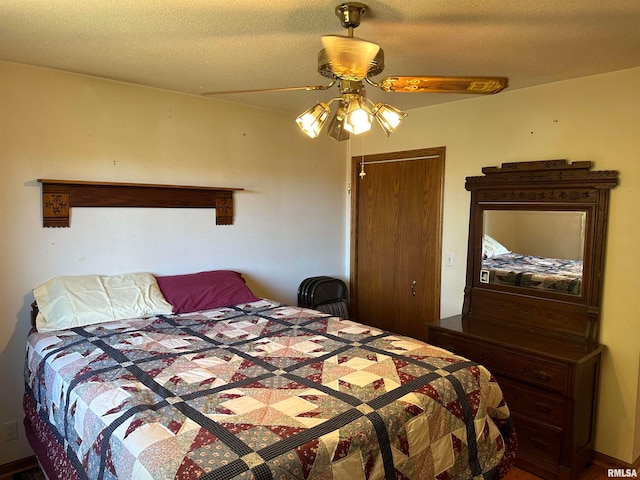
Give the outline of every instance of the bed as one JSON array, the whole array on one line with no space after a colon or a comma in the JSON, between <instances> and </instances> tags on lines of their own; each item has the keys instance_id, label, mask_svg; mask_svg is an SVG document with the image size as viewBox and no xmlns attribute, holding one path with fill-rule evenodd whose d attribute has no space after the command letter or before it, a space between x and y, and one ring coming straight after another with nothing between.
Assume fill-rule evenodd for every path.
<instances>
[{"instance_id":1,"label":"bed","mask_svg":"<svg viewBox=\"0 0 640 480\"><path fill-rule=\"evenodd\" d=\"M577 260L551 258L512 252L492 237L485 234L482 239L482 268L480 272L480 281L484 283L531 288L553 292L580 295L582 290L583 261Z\"/></svg>"},{"instance_id":2,"label":"bed","mask_svg":"<svg viewBox=\"0 0 640 480\"><path fill-rule=\"evenodd\" d=\"M582 261L542 257L515 253L510 252L483 259L482 270L488 272L488 283L513 286L519 286L575 295L580 295L582 287Z\"/></svg>"},{"instance_id":3,"label":"bed","mask_svg":"<svg viewBox=\"0 0 640 480\"><path fill-rule=\"evenodd\" d=\"M110 278L63 277L63 287L35 289L37 321L27 340L24 407L27 437L49 479L306 479L321 480L362 479L429 479L502 478L513 463L517 442L508 407L498 384L484 367L429 344L313 310L254 297L239 273L224 271L172 277L145 277L147 282L134 294ZM97 309L96 291L109 290L109 307L88 322L83 317ZM131 304L143 313L123 318ZM158 303L146 309L147 297L155 297ZM54 318L64 311L67 319Z\"/></svg>"}]
</instances>

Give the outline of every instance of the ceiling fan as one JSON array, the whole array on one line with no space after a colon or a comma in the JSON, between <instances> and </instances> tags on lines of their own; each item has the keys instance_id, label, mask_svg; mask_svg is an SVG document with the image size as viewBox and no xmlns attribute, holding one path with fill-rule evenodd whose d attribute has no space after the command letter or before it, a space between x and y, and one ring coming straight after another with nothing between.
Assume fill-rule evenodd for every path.
<instances>
[{"instance_id":1,"label":"ceiling fan","mask_svg":"<svg viewBox=\"0 0 640 480\"><path fill-rule=\"evenodd\" d=\"M341 95L326 102L320 102L297 117L296 121L303 132L312 138L317 137L328 118L330 113L329 105L335 101L339 101L339 107L329 123L328 134L337 140L346 140L350 134L358 134L370 129L375 117L388 135L393 132L407 114L383 102L374 105L365 95L365 83L388 92L496 94L508 86L508 79L504 77L410 76L390 76L378 81L371 79L384 71L384 52L377 44L354 37L353 30L360 25L360 20L367 10L367 5L357 2L344 2L335 7L335 14L339 17L342 27L348 30L348 36L329 35L321 37L323 47L318 56L318 73L331 80L328 85L206 92L200 95L207 96L236 93L266 92L304 90L327 90L337 83Z\"/></svg>"}]
</instances>

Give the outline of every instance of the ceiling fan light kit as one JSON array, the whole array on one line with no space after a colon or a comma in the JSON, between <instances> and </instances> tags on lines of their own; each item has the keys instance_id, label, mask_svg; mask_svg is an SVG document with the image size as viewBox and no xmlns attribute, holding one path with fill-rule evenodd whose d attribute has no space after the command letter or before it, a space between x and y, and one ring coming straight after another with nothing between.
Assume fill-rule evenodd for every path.
<instances>
[{"instance_id":1,"label":"ceiling fan light kit","mask_svg":"<svg viewBox=\"0 0 640 480\"><path fill-rule=\"evenodd\" d=\"M339 101L338 109L329 122L328 135L339 141L346 140L352 134L356 135L371 130L374 116L387 135L395 131L407 114L388 104L381 102L374 105L365 95L365 83L386 92L496 94L508 86L508 79L504 77L407 76L391 76L377 82L371 79L384 70L384 53L382 48L375 43L353 37L353 30L360 25L361 17L366 13L368 8L365 4L357 2L344 2L335 7L334 11L340 20L341 26L349 31L347 36L329 35L321 37L323 48L318 55L318 71L322 76L331 79L330 85L320 86L309 86L202 93L204 96L235 93L304 90L310 91L327 90L338 82L340 96L325 102L319 102L296 118L296 122L302 131L311 138L315 138L319 135L331 112L329 106L335 101Z\"/></svg>"},{"instance_id":2,"label":"ceiling fan light kit","mask_svg":"<svg viewBox=\"0 0 640 480\"><path fill-rule=\"evenodd\" d=\"M360 25L360 18L367 10L366 5L356 2L346 2L335 7L335 13L339 18L342 26L348 30L348 36L329 35L321 37L323 47L318 56L318 70L320 74L335 81L339 81L341 96L330 100L328 105L337 100L341 103L329 124L328 135L339 141L348 139L351 134L357 135L369 131L372 127L374 116L388 136L394 131L407 114L389 105L380 103L375 105L365 97L364 79L370 82L368 77L379 74L384 68L384 53L378 44L353 37L353 29ZM316 138L319 133L302 127L300 119L307 111L295 120L303 132L312 138ZM373 106L372 110L367 103Z\"/></svg>"}]
</instances>

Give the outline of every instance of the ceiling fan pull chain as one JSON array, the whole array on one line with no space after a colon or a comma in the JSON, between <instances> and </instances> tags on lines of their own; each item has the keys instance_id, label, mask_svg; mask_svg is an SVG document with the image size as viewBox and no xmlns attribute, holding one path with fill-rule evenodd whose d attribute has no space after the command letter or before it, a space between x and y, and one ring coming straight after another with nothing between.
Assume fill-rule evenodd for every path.
<instances>
[{"instance_id":1,"label":"ceiling fan pull chain","mask_svg":"<svg viewBox=\"0 0 640 480\"><path fill-rule=\"evenodd\" d=\"M364 170L365 161L364 160L364 136L362 136L362 142L361 161L361 167L360 171L359 176L361 180L366 176L366 172Z\"/></svg>"}]
</instances>

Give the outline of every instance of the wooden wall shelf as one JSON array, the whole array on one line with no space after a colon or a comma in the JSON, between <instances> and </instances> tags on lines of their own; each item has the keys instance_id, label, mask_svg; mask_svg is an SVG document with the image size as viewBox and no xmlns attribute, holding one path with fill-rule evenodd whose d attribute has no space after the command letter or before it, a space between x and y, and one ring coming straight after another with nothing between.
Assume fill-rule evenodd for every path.
<instances>
[{"instance_id":1,"label":"wooden wall shelf","mask_svg":"<svg viewBox=\"0 0 640 480\"><path fill-rule=\"evenodd\" d=\"M244 190L240 188L229 188L171 185L80 181L37 179L42 185L42 211L44 227L69 227L71 207L147 207L176 208L214 208L216 212L216 225L233 225L233 192Z\"/></svg>"}]
</instances>

